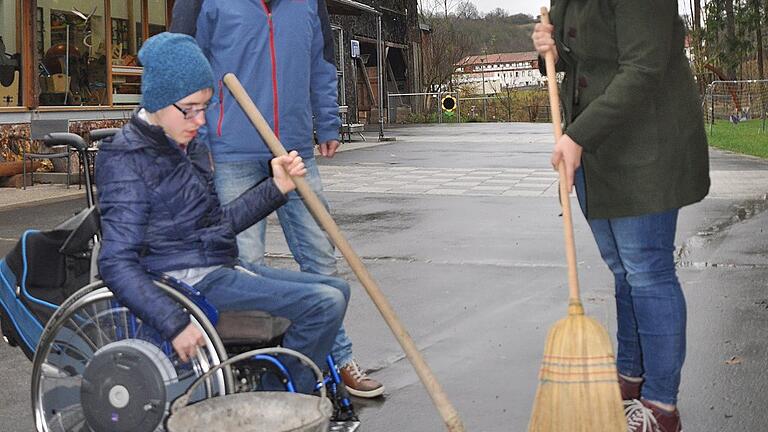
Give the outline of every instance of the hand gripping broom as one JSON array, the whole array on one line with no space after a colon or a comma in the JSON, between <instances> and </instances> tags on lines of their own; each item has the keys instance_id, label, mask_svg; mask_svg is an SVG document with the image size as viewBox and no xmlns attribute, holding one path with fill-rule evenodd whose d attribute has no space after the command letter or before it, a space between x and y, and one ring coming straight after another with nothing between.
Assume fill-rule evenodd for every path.
<instances>
[{"instance_id":1,"label":"hand gripping broom","mask_svg":"<svg viewBox=\"0 0 768 432\"><path fill-rule=\"evenodd\" d=\"M612 345L608 333L596 320L584 315L584 310L580 299L569 191L566 181L564 162L560 162L559 169L560 200L562 205L566 254L568 269L569 295L568 316L555 323L548 334L539 375L539 384L529 425L528 432L624 432L628 428L624 417ZM551 111L556 141L562 134L560 110L553 51L548 51L545 57ZM547 8L541 8L541 23L550 24Z\"/></svg>"},{"instance_id":2,"label":"hand gripping broom","mask_svg":"<svg viewBox=\"0 0 768 432\"><path fill-rule=\"evenodd\" d=\"M464 427L458 414L416 346L378 286L319 199L303 177L292 177L294 182L308 209L346 259L401 346L438 410L449 432L464 432ZM274 155L279 156L287 153L285 149L267 123L235 75L228 72L223 80Z\"/></svg>"}]
</instances>

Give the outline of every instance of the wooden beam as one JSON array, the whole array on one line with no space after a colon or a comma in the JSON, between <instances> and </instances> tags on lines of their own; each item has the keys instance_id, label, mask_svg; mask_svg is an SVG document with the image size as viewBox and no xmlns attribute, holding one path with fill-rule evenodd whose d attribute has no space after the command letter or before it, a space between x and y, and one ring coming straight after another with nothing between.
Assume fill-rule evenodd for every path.
<instances>
[{"instance_id":1,"label":"wooden beam","mask_svg":"<svg viewBox=\"0 0 768 432\"><path fill-rule=\"evenodd\" d=\"M395 93L400 93L400 91L397 85L397 80L395 76L394 72L388 59L389 49L389 47L385 47L385 66L390 80L391 80L395 87ZM387 89L389 93L389 86L387 86ZM402 104L402 99L400 96L401 102Z\"/></svg>"},{"instance_id":2,"label":"wooden beam","mask_svg":"<svg viewBox=\"0 0 768 432\"><path fill-rule=\"evenodd\" d=\"M104 0L105 14L104 12L105 30L106 70L106 79L107 105L110 106L114 105L112 96L113 90L112 67L112 37L111 0Z\"/></svg>"},{"instance_id":3,"label":"wooden beam","mask_svg":"<svg viewBox=\"0 0 768 432\"><path fill-rule=\"evenodd\" d=\"M357 57L366 85L367 90L368 88L368 93L370 101L370 106L373 107L376 100L370 81L368 77L367 70L365 65L360 57Z\"/></svg>"},{"instance_id":4,"label":"wooden beam","mask_svg":"<svg viewBox=\"0 0 768 432\"><path fill-rule=\"evenodd\" d=\"M142 31L142 42L149 38L149 11L148 0L142 0L141 9Z\"/></svg>"},{"instance_id":5,"label":"wooden beam","mask_svg":"<svg viewBox=\"0 0 768 432\"><path fill-rule=\"evenodd\" d=\"M0 162L0 177L7 177L12 176L23 173L23 167L26 163L27 167L26 169L28 173L34 171L40 166L41 166L42 162L37 160L28 160L23 162L21 161L16 161Z\"/></svg>"},{"instance_id":6,"label":"wooden beam","mask_svg":"<svg viewBox=\"0 0 768 432\"><path fill-rule=\"evenodd\" d=\"M166 26L166 30L167 32L170 28L171 23L172 19L172 11L175 1L176 0L167 0L166 3L166 21L165 19Z\"/></svg>"},{"instance_id":7,"label":"wooden beam","mask_svg":"<svg viewBox=\"0 0 768 432\"><path fill-rule=\"evenodd\" d=\"M128 33L128 39L126 48L131 55L135 55L139 49L136 45L136 17L134 11L134 0L124 0L126 5L127 11Z\"/></svg>"},{"instance_id":8,"label":"wooden beam","mask_svg":"<svg viewBox=\"0 0 768 432\"><path fill-rule=\"evenodd\" d=\"M21 40L17 41L17 45L21 44L22 61L21 70L22 98L22 104L31 109L37 108L39 104L38 97L38 93L36 89L38 85L37 74L35 67L38 61L35 43L34 32L37 9L37 0L22 0L18 6L21 10L21 14L17 15L21 18ZM17 26L19 25L19 21L17 21Z\"/></svg>"},{"instance_id":9,"label":"wooden beam","mask_svg":"<svg viewBox=\"0 0 768 432\"><path fill-rule=\"evenodd\" d=\"M375 45L377 43L376 39L365 36L357 35L353 35L355 36L351 39L355 39L361 42L370 43ZM387 47L397 48L405 50L409 49L408 45L398 43L394 42L384 41L384 46Z\"/></svg>"},{"instance_id":10,"label":"wooden beam","mask_svg":"<svg viewBox=\"0 0 768 432\"><path fill-rule=\"evenodd\" d=\"M15 5L15 24L16 36L15 34L16 42L16 52L22 52L23 44L23 27L22 23L19 18L23 16L22 2L21 0L16 0ZM20 64L17 66L21 69L22 65Z\"/></svg>"}]
</instances>

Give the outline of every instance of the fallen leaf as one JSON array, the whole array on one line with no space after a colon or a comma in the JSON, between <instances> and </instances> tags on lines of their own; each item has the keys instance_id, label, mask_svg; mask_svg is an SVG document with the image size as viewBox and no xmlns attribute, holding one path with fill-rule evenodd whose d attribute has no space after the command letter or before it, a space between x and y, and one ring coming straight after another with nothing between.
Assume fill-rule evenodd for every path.
<instances>
[{"instance_id":1,"label":"fallen leaf","mask_svg":"<svg viewBox=\"0 0 768 432\"><path fill-rule=\"evenodd\" d=\"M730 365L742 364L742 359L738 356L734 356L724 362L727 364Z\"/></svg>"}]
</instances>

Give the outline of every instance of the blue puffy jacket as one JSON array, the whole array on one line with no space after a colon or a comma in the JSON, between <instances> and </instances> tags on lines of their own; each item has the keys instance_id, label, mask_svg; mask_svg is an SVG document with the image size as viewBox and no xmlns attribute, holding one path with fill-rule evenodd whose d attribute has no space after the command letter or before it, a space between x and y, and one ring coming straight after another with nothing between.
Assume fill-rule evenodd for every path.
<instances>
[{"instance_id":1,"label":"blue puffy jacket","mask_svg":"<svg viewBox=\"0 0 768 432\"><path fill-rule=\"evenodd\" d=\"M206 145L196 140L189 144L186 154L168 138L160 127L149 125L135 116L112 140L103 140L96 162L96 183L101 214L102 240L98 263L101 277L120 301L169 340L176 336L189 322L189 316L153 285L147 271L165 271L221 265L234 266L238 254L235 235L265 217L285 202L285 197L270 178L253 187L228 205L221 205L214 187L210 154Z\"/></svg>"},{"instance_id":2,"label":"blue puffy jacket","mask_svg":"<svg viewBox=\"0 0 768 432\"><path fill-rule=\"evenodd\" d=\"M237 76L254 102L288 150L297 150L303 158L313 157L314 144L313 128L320 143L339 138L340 121L337 101L338 85L333 47L333 40L325 0L204 0L178 0L174 7L171 31L194 35L213 68L215 78L219 80L216 96L220 103L217 110L211 110L207 115L207 128L201 131L201 136L206 138L217 162L270 159L272 155L243 112L221 81L225 74L231 72Z\"/></svg>"}]
</instances>

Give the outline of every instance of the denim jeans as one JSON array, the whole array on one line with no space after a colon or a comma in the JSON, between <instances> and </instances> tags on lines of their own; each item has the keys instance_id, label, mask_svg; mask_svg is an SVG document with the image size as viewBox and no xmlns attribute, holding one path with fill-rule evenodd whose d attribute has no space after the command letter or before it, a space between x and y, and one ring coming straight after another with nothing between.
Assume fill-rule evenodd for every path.
<instances>
[{"instance_id":1,"label":"denim jeans","mask_svg":"<svg viewBox=\"0 0 768 432\"><path fill-rule=\"evenodd\" d=\"M333 245L307 209L298 193L294 191L288 194L288 202L276 211L290 251L303 272L325 275L336 275L336 262ZM216 163L214 174L216 188L221 201L225 204L235 199L247 190L270 176L270 168L269 161L245 161L239 162ZM262 265L264 261L266 229L266 220L262 220L240 234L236 237L241 261ZM342 325L337 335L331 352L339 367L352 361L352 345ZM327 209L328 205L323 194L321 179L315 158L303 160L307 169L306 180Z\"/></svg>"},{"instance_id":2,"label":"denim jeans","mask_svg":"<svg viewBox=\"0 0 768 432\"><path fill-rule=\"evenodd\" d=\"M668 211L637 216L606 219L587 219L602 257L614 276L618 326L617 369L622 375L633 377L643 377L642 398L669 404L676 404L681 374L686 348L686 302L676 274L674 259L674 242L678 213L678 208ZM576 188L582 210L586 207L585 184L583 170L579 169L576 175Z\"/></svg>"},{"instance_id":3,"label":"denim jeans","mask_svg":"<svg viewBox=\"0 0 768 432\"><path fill-rule=\"evenodd\" d=\"M291 271L244 263L243 265L249 272L227 267L216 269L194 286L220 311L249 310L263 310L275 316L288 318L292 323L283 339L283 346L303 353L315 362L321 369L325 367L325 358L329 352L343 320L350 292L348 284L342 279L330 276ZM281 358L289 369L300 392L311 393L314 387L315 377L309 369L303 366L293 357L286 356Z\"/></svg>"}]
</instances>

